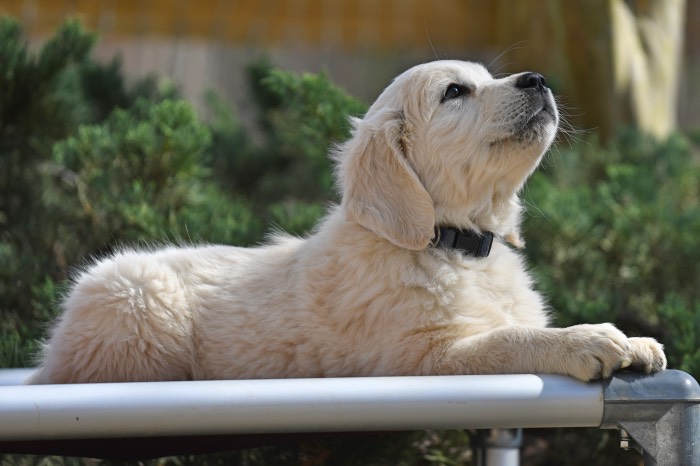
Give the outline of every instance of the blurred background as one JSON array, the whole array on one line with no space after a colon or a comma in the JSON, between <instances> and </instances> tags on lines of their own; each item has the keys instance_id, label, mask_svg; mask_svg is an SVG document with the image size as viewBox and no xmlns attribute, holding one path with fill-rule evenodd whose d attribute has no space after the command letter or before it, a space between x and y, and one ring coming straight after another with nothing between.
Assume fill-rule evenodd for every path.
<instances>
[{"instance_id":1,"label":"blurred background","mask_svg":"<svg viewBox=\"0 0 700 466\"><path fill-rule=\"evenodd\" d=\"M252 58L264 54L285 70L316 72L324 68L334 82L364 101L372 101L391 78L410 65L439 58L480 60L496 73L536 70L547 76L568 105L578 127L612 133L618 125L637 121L658 134L665 134L677 124L682 128L696 127L700 122L700 90L692 85L700 79L700 2L679 0L588 0L580 3L557 0L440 0L434 2L411 0L3 0L0 11L20 20L28 37L35 42L47 37L66 17L75 17L101 38L94 52L96 58L107 61L116 55L122 56L125 75L132 79L154 74L174 80L187 98L201 106L203 89L214 89L230 102L240 104L246 91L242 69Z\"/></svg>"},{"instance_id":2,"label":"blurred background","mask_svg":"<svg viewBox=\"0 0 700 466\"><path fill-rule=\"evenodd\" d=\"M700 378L700 4L694 0L286 0L0 0L0 367L33 367L50 323L60 315L60 302L75 271L123 246L144 247L167 243L259 244L274 228L305 235L338 197L333 182L328 147L349 137L348 115L360 115L395 75L415 64L445 58L481 61L496 75L533 69L543 74L556 93L565 118L559 138L523 191L525 250L540 289L553 306L556 326L611 321L630 336L652 336L664 343L670 365ZM169 457L141 464L344 465L472 465L468 433L427 431L365 437L313 438L299 443L218 454ZM525 430L522 465L641 465L640 455L620 450L617 433L592 429ZM1 465L98 464L98 460L21 455L0 455Z\"/></svg>"}]
</instances>

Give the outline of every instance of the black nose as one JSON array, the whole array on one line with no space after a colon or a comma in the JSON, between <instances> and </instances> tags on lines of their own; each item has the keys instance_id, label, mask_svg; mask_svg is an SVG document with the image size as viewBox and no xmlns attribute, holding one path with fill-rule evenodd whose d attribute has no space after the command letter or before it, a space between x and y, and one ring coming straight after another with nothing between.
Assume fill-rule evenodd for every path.
<instances>
[{"instance_id":1,"label":"black nose","mask_svg":"<svg viewBox=\"0 0 700 466\"><path fill-rule=\"evenodd\" d=\"M532 72L527 72L522 74L516 79L515 86L522 89L530 88L534 88L538 90L542 91L546 89L546 82L544 78L541 74Z\"/></svg>"}]
</instances>

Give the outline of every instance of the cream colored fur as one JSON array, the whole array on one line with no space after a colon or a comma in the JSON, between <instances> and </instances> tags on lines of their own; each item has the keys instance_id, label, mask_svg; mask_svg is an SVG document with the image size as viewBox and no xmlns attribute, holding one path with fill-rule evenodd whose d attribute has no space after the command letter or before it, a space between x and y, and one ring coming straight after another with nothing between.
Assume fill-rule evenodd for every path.
<instances>
[{"instance_id":1,"label":"cream colored fur","mask_svg":"<svg viewBox=\"0 0 700 466\"><path fill-rule=\"evenodd\" d=\"M250 249L224 246L172 247L154 251L124 250L87 268L77 278L46 346L42 365L30 382L45 383L444 374L562 373L585 381L606 376L624 366L649 372L666 367L662 346L651 338L628 338L610 324L549 328L546 306L534 288L520 254L505 242L521 247L519 190L555 137L558 119L552 94L515 87L518 75L494 80L481 65L455 61L440 61L414 67L398 77L380 96L362 120L355 120L352 138L336 150L337 176L343 199L307 239L280 236L269 245ZM497 238L488 258L475 258L429 246L437 224L494 232ZM465 87L469 95L443 99L451 82Z\"/></svg>"}]
</instances>

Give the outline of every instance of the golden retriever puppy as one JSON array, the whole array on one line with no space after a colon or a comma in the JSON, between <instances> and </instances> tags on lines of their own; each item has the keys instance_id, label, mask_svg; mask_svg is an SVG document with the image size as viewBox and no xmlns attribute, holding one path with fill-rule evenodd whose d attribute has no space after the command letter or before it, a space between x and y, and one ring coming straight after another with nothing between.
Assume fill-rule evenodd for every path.
<instances>
[{"instance_id":1,"label":"golden retriever puppy","mask_svg":"<svg viewBox=\"0 0 700 466\"><path fill-rule=\"evenodd\" d=\"M218 246L172 247L154 251L124 250L87 268L76 279L44 351L43 364L30 383L49 383L450 374L495 374L528 373L565 374L584 381L610 376L613 371L626 367L647 372L661 370L667 365L661 344L650 338L628 338L609 323L549 329L547 307L532 285L521 255L512 248L522 246L519 229L521 210L518 193L555 137L559 118L555 102L541 75L527 72L495 80L480 64L457 61L439 61L416 66L396 77L361 119L354 120L353 136L333 153L342 201L306 239L278 236L271 244L255 248Z\"/></svg>"}]
</instances>

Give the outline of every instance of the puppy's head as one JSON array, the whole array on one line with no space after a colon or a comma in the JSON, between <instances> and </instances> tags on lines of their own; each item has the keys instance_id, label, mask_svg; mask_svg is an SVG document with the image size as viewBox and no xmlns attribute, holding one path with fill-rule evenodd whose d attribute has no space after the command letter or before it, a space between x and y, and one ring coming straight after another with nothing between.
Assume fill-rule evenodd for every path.
<instances>
[{"instance_id":1,"label":"puppy's head","mask_svg":"<svg viewBox=\"0 0 700 466\"><path fill-rule=\"evenodd\" d=\"M495 80L482 65L457 61L438 61L413 67L397 77L376 100L362 120L355 120L353 137L339 148L335 156L338 162L337 177L343 193L342 207L349 218L401 247L417 250L426 248L434 235L434 226L439 225L491 231L519 247L523 244L519 234L520 205L517 194L553 140L558 126L558 115L554 100L541 75L527 72Z\"/></svg>"}]
</instances>

